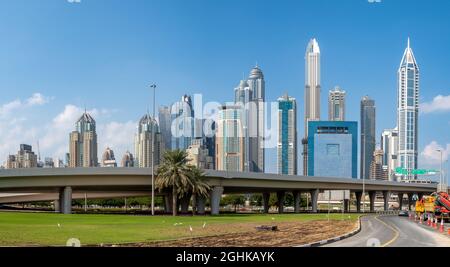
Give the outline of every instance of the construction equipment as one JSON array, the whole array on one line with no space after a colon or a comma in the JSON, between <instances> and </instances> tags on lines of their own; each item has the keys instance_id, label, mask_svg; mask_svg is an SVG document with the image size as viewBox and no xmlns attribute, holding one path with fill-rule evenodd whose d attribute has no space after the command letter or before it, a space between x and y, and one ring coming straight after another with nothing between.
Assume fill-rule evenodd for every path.
<instances>
[{"instance_id":1,"label":"construction equipment","mask_svg":"<svg viewBox=\"0 0 450 267\"><path fill-rule=\"evenodd\" d=\"M443 219L447 221L450 220L450 197L447 193L443 192L436 193L436 192L428 196L424 196L416 202L415 212L418 217L422 216L422 214L426 214L431 215L435 218L440 220ZM429 218L426 215L425 218Z\"/></svg>"}]
</instances>

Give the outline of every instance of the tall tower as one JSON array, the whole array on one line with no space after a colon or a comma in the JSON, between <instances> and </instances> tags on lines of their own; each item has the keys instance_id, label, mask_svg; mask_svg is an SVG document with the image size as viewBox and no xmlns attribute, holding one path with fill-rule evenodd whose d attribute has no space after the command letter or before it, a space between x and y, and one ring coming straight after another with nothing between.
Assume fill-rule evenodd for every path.
<instances>
[{"instance_id":1,"label":"tall tower","mask_svg":"<svg viewBox=\"0 0 450 267\"><path fill-rule=\"evenodd\" d=\"M160 108L159 106L158 119L160 130L164 146L165 149L170 150L171 148L172 137L171 132L171 115L170 108L166 106L161 106Z\"/></svg>"},{"instance_id":2,"label":"tall tower","mask_svg":"<svg viewBox=\"0 0 450 267\"><path fill-rule=\"evenodd\" d=\"M264 172L265 168L264 167L265 156L264 149L264 135L265 123L264 119L265 113L264 107L265 97L265 82L262 70L256 65L251 71L248 79L240 82L239 86L235 88L235 104L241 106L243 110L242 116L242 120L244 132L244 166L245 164L244 170L250 172Z\"/></svg>"},{"instance_id":3,"label":"tall tower","mask_svg":"<svg viewBox=\"0 0 450 267\"><path fill-rule=\"evenodd\" d=\"M331 121L345 121L345 100L346 92L337 86L334 89L329 91L328 106L329 113L328 116L328 120Z\"/></svg>"},{"instance_id":4,"label":"tall tower","mask_svg":"<svg viewBox=\"0 0 450 267\"><path fill-rule=\"evenodd\" d=\"M278 99L278 146L278 173L286 175L297 175L297 106L295 98L289 97L286 93L286 95Z\"/></svg>"},{"instance_id":5,"label":"tall tower","mask_svg":"<svg viewBox=\"0 0 450 267\"><path fill-rule=\"evenodd\" d=\"M237 105L235 106L222 106L219 110L217 125L216 142L216 169L224 171L235 171L240 172L244 171L244 137L242 119L242 107Z\"/></svg>"},{"instance_id":6,"label":"tall tower","mask_svg":"<svg viewBox=\"0 0 450 267\"><path fill-rule=\"evenodd\" d=\"M137 128L137 132L135 138L135 166L140 168L151 167L152 161L152 138L155 137L154 148L154 152L153 154L155 166L159 165L163 149L162 139L157 122L146 113L141 119Z\"/></svg>"},{"instance_id":7,"label":"tall tower","mask_svg":"<svg viewBox=\"0 0 450 267\"><path fill-rule=\"evenodd\" d=\"M303 174L306 175L308 174L308 121L320 121L320 94L321 88L320 59L320 48L318 43L315 38L311 39L307 47L305 57L305 122L304 120L305 136L302 141L303 147Z\"/></svg>"},{"instance_id":8,"label":"tall tower","mask_svg":"<svg viewBox=\"0 0 450 267\"><path fill-rule=\"evenodd\" d=\"M69 150L70 158L69 167L75 168L76 167L95 167L98 165L97 148L97 144L96 123L92 116L86 112L79 118L79 119L76 123L76 129L70 135L70 145Z\"/></svg>"},{"instance_id":9,"label":"tall tower","mask_svg":"<svg viewBox=\"0 0 450 267\"><path fill-rule=\"evenodd\" d=\"M413 51L410 46L410 41L408 37L407 49L406 47L398 72L398 107L397 124L399 136L398 161L398 166L407 170L409 174L403 177L404 180L411 180L416 179L416 176L412 174L412 170L417 169L418 165L418 124L419 102L419 67L414 56Z\"/></svg>"},{"instance_id":10,"label":"tall tower","mask_svg":"<svg viewBox=\"0 0 450 267\"><path fill-rule=\"evenodd\" d=\"M361 135L360 142L361 140L360 163L360 179L370 179L370 168L374 153L376 144L376 139L375 135L376 129L376 112L375 101L369 98L369 96L364 96L361 101L360 109Z\"/></svg>"},{"instance_id":11,"label":"tall tower","mask_svg":"<svg viewBox=\"0 0 450 267\"><path fill-rule=\"evenodd\" d=\"M193 106L191 97L187 95L183 95L180 101L173 104L171 112L172 131L171 142L171 149L174 150L178 149L181 150L186 150L189 146L194 135L194 129L195 125L194 114Z\"/></svg>"}]
</instances>

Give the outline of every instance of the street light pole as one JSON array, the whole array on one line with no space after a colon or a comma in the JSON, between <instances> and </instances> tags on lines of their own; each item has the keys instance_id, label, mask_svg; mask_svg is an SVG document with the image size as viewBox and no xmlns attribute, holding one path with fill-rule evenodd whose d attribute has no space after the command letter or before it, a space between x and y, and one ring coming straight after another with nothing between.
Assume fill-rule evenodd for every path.
<instances>
[{"instance_id":1,"label":"street light pole","mask_svg":"<svg viewBox=\"0 0 450 267\"><path fill-rule=\"evenodd\" d=\"M442 187L443 181L442 164L443 154L443 150L441 149L439 149L435 151L440 152L440 183Z\"/></svg>"},{"instance_id":2,"label":"street light pole","mask_svg":"<svg viewBox=\"0 0 450 267\"><path fill-rule=\"evenodd\" d=\"M155 194L155 189L154 182L155 184L154 173L154 153L155 139L155 135L156 125L151 125L152 129L152 134L151 153L152 162L151 165L152 188L151 207L151 214L155 216L155 209L154 211L155 205L155 200L154 202ZM153 117L154 123L156 123L155 114L155 106L156 88L156 84L153 84L149 86L153 89Z\"/></svg>"}]
</instances>

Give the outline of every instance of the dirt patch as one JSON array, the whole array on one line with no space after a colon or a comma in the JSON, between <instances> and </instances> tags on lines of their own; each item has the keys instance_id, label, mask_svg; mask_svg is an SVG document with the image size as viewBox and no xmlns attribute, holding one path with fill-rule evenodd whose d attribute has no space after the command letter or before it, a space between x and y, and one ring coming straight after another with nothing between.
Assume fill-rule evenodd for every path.
<instances>
[{"instance_id":1,"label":"dirt patch","mask_svg":"<svg viewBox=\"0 0 450 267\"><path fill-rule=\"evenodd\" d=\"M358 225L358 221L351 221L345 220L341 221L335 220L330 221L316 221L279 223L273 224L278 226L279 231L257 231L255 228L256 224L240 224L238 228L241 232L225 234L218 234L213 236L188 238L171 241L150 242L124 245L134 247L289 247L311 243L340 236L357 229ZM226 226L221 226L222 230L229 227L235 228L235 225L230 225Z\"/></svg>"}]
</instances>

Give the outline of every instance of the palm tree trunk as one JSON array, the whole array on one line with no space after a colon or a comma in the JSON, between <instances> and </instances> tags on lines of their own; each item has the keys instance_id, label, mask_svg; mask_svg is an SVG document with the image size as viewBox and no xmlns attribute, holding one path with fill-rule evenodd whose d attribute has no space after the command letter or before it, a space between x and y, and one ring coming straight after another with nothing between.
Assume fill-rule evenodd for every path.
<instances>
[{"instance_id":1,"label":"palm tree trunk","mask_svg":"<svg viewBox=\"0 0 450 267\"><path fill-rule=\"evenodd\" d=\"M172 204L173 216L177 216L178 207L177 202L178 199L176 187L174 186L173 185L172 194L172 198L173 198L172 202L173 202Z\"/></svg>"},{"instance_id":2,"label":"palm tree trunk","mask_svg":"<svg viewBox=\"0 0 450 267\"><path fill-rule=\"evenodd\" d=\"M192 213L194 217L196 214L196 206L197 204L196 193L192 193Z\"/></svg>"}]
</instances>

